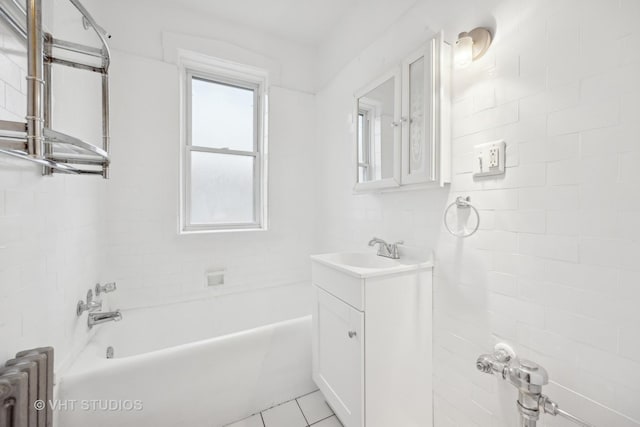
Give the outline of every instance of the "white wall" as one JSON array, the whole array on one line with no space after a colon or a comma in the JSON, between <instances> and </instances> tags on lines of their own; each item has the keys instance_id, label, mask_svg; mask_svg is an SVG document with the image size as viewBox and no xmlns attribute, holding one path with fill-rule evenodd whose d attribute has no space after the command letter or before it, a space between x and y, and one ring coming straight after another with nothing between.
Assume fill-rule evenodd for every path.
<instances>
[{"instance_id":1,"label":"white wall","mask_svg":"<svg viewBox=\"0 0 640 427\"><path fill-rule=\"evenodd\" d=\"M222 34L215 24L205 27L212 35L193 35L194 22L202 18L184 11L164 9L158 11L160 19L144 23L145 31L129 28L139 16L136 2L131 16L123 18L112 6L100 17L113 34L114 55L111 84L113 109L112 124L113 167L108 189L109 275L118 282L119 291L111 297L113 304L121 308L156 302L206 290L205 272L226 268L225 286L238 287L274 285L309 280L310 272L308 257L311 252L314 218L313 178L312 174L314 135L314 97L298 87L312 88L304 80L310 76L309 69L300 71L299 57L292 54L298 47L260 37L242 46L243 36L229 43L235 33L246 34L237 28ZM223 232L194 235L178 235L180 149L181 145L179 77L176 49L184 49L249 65L267 68L270 72L268 153L269 183L269 229L264 231ZM164 17L172 23L191 23L177 28L165 25ZM122 43L124 39L134 41L131 46ZM132 30L136 30L136 40L130 39Z\"/></svg>"},{"instance_id":2,"label":"white wall","mask_svg":"<svg viewBox=\"0 0 640 427\"><path fill-rule=\"evenodd\" d=\"M487 57L455 75L453 184L448 189L365 196L350 194L355 174L349 117L353 91L387 69L426 37L425 23L432 25L431 5L421 1L342 70L317 94L318 172L317 242L319 251L362 248L372 235L436 248L434 303L435 426L515 426L515 390L510 386L475 370L475 358L501 340L509 342L523 355L546 366L553 382L545 391L563 407L599 426L640 426L640 321L637 308L640 297L640 244L635 221L640 213L638 164L640 153L638 110L640 59L637 47L640 35L633 23L640 15L638 1L507 0L476 2L475 17L463 8L434 14L451 41L457 32L493 22L497 30L495 41ZM482 215L482 230L474 237L459 241L445 233L440 219L447 202L462 194L471 196ZM509 147L507 176L474 181L471 176L472 145L504 137ZM571 424L546 416L545 425L563 426Z\"/></svg>"},{"instance_id":3,"label":"white wall","mask_svg":"<svg viewBox=\"0 0 640 427\"><path fill-rule=\"evenodd\" d=\"M352 121L354 92L400 63L404 56L412 52L433 36L434 32L423 25L425 16L412 10L403 16L385 35L374 42L350 63L317 94L317 112L316 125L318 142L316 152L316 195L318 199L317 228L317 249L325 251L362 248L374 235L390 241L403 240L408 244L434 247L438 237L441 212L447 197L447 190L418 191L382 194L354 194L356 155L354 147L355 125Z\"/></svg>"},{"instance_id":4,"label":"white wall","mask_svg":"<svg viewBox=\"0 0 640 427\"><path fill-rule=\"evenodd\" d=\"M515 413L513 388L475 371L475 358L502 339L512 343L520 353L546 366L554 382L546 391L564 407L600 426L640 426L639 281L640 236L637 231L640 147L639 110L638 0L492 0L459 2L456 11L426 0L415 4L336 75L345 55L336 50L354 29L345 24L319 52L328 56L334 48L336 60L317 77L309 48L176 9L153 9L153 1L118 1L99 4L98 20L114 34L113 105L113 178L104 198L105 183L97 179L69 177L41 178L35 167L0 157L0 361L23 348L51 343L58 349L58 362L67 358L86 338L84 326L73 315L75 302L101 275L105 253L110 260L108 277L120 280L119 303L135 304L202 289L204 269L227 266L232 284L289 282L309 279L307 256L310 252L362 248L372 235L435 248L437 259L434 298L435 413L437 426L513 426ZM168 33L192 36L179 38L214 53L255 60L275 70L271 94L270 181L271 229L267 232L177 237L179 132L177 71L165 50ZM480 23L496 26L496 40L487 57L455 75L453 184L447 189L378 195L353 195L354 161L351 115L353 91L395 64L442 26L449 38ZM470 195L482 214L482 230L473 238L459 241L443 233L441 217L446 204L460 194ZM470 174L473 144L504 138L509 146L506 177L474 181ZM3 118L18 120L24 115L24 74L12 59L0 55L0 111ZM315 96L306 95L323 76L329 81ZM565 425L560 420L545 418L549 425Z\"/></svg>"},{"instance_id":5,"label":"white wall","mask_svg":"<svg viewBox=\"0 0 640 427\"><path fill-rule=\"evenodd\" d=\"M85 317L78 319L75 314L75 305L101 278L100 274L104 263L104 210L105 182L98 177L68 176L42 177L40 167L22 160L15 160L0 155L0 362L13 357L17 351L40 346L53 345L56 351L56 367L65 364L81 349L88 338ZM23 121L26 114L26 49L4 28L0 50L0 118L4 120ZM86 110L92 110L95 99L80 93L74 83L58 73L54 94L60 102L55 110L58 123L64 123L66 132L91 134L90 126L83 120L78 120ZM61 7L56 9L55 20L50 13L45 16L48 27L63 37L75 35L79 41L87 37L78 16ZM76 95L74 106L62 102L62 96L71 92Z\"/></svg>"},{"instance_id":6,"label":"white wall","mask_svg":"<svg viewBox=\"0 0 640 427\"><path fill-rule=\"evenodd\" d=\"M213 21L192 13L170 8L157 10L153 20L148 19L148 8L155 7L153 2L120 3L89 2L85 4L103 26L113 33L112 106L112 133L113 159L112 180L107 182L91 177L41 177L38 167L0 157L0 363L27 346L55 345L58 367L71 359L87 340L86 317L75 318L75 303L100 279L118 279L119 291L109 302L122 308L203 290L206 269L226 267L229 285L270 285L308 280L313 224L312 170L313 124L313 75L309 48L235 25ZM269 136L270 204L269 231L217 234L202 236L177 236L179 125L178 73L173 61L176 48L186 48L265 68L270 70L270 132ZM54 101L54 128L90 139L95 136L97 104L94 84L82 75L60 74L56 67ZM23 121L26 112L25 55L0 56L0 118ZM76 12L67 1L56 1L54 8L47 4L47 24L57 37L89 42ZM3 38L3 52L24 49Z\"/></svg>"},{"instance_id":7,"label":"white wall","mask_svg":"<svg viewBox=\"0 0 640 427\"><path fill-rule=\"evenodd\" d=\"M251 54L265 58L273 66L270 70L270 82L275 85L305 92L312 92L314 88L314 49L307 45L284 39L239 24L222 21L206 13L199 13L175 4L169 4L152 0L114 0L107 2L96 2L95 15L102 25L113 34L110 46L119 51L159 60L166 59L166 34L175 34L192 39L189 46L206 50L219 56L241 62L249 57L252 62Z\"/></svg>"}]
</instances>

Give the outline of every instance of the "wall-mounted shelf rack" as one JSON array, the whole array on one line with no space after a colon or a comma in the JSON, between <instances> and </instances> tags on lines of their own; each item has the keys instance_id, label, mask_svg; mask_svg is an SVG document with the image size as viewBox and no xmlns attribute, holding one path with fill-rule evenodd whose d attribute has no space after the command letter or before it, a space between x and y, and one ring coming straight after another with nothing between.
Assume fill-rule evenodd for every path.
<instances>
[{"instance_id":1,"label":"wall-mounted shelf rack","mask_svg":"<svg viewBox=\"0 0 640 427\"><path fill-rule=\"evenodd\" d=\"M55 38L52 34L43 31L42 20L42 0L26 0L26 9L16 0L0 0L0 17L18 37L26 42L27 52L27 107L26 122L0 121L0 153L30 161L44 166L43 173L49 175L55 172L59 173L109 176L109 148L110 144L109 129L109 76L110 54L107 40L110 36L103 28L99 26L79 0L69 0L82 16L85 28L94 30L100 40L101 48L94 47ZM100 145L91 144L69 135L53 130L51 126L52 108L52 68L54 64L97 73L101 76L102 92L102 140Z\"/></svg>"}]
</instances>

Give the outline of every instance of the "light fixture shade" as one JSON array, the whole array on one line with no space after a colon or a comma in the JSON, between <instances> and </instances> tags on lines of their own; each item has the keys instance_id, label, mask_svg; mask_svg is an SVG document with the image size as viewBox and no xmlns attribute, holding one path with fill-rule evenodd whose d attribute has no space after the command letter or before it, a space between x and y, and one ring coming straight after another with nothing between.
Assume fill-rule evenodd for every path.
<instances>
[{"instance_id":1,"label":"light fixture shade","mask_svg":"<svg viewBox=\"0 0 640 427\"><path fill-rule=\"evenodd\" d=\"M454 60L456 68L464 68L468 66L474 61L482 57L490 47L492 40L492 34L487 28L479 27L467 32L460 33L456 42L455 52L455 56Z\"/></svg>"},{"instance_id":2,"label":"light fixture shade","mask_svg":"<svg viewBox=\"0 0 640 427\"><path fill-rule=\"evenodd\" d=\"M455 51L455 57L454 59L456 68L466 68L472 63L473 59L473 39L466 33L462 33L456 42Z\"/></svg>"}]
</instances>

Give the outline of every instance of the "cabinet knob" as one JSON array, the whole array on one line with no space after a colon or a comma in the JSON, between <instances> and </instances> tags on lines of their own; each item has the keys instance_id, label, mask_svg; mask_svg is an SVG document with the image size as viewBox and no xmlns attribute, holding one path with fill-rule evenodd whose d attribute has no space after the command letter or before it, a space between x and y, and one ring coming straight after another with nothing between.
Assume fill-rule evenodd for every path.
<instances>
[{"instance_id":1,"label":"cabinet knob","mask_svg":"<svg viewBox=\"0 0 640 427\"><path fill-rule=\"evenodd\" d=\"M407 118L406 117L402 117L401 116L400 121L395 121L391 123L392 127L398 127L402 125L403 123L407 122Z\"/></svg>"},{"instance_id":2,"label":"cabinet knob","mask_svg":"<svg viewBox=\"0 0 640 427\"><path fill-rule=\"evenodd\" d=\"M353 338L357 335L356 331L349 331L348 334L349 338Z\"/></svg>"}]
</instances>

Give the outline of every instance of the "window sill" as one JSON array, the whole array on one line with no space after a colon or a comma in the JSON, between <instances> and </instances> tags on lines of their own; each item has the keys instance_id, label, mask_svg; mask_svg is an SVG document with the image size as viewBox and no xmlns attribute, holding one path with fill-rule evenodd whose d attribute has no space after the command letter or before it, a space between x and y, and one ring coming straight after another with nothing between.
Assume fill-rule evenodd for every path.
<instances>
[{"instance_id":1,"label":"window sill","mask_svg":"<svg viewBox=\"0 0 640 427\"><path fill-rule=\"evenodd\" d=\"M183 228L179 230L179 235L195 235L208 234L231 233L261 232L268 231L268 227L255 226L257 227L237 228L222 228L200 229L187 229Z\"/></svg>"}]
</instances>

